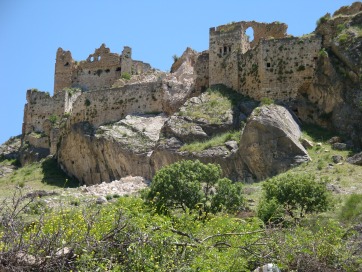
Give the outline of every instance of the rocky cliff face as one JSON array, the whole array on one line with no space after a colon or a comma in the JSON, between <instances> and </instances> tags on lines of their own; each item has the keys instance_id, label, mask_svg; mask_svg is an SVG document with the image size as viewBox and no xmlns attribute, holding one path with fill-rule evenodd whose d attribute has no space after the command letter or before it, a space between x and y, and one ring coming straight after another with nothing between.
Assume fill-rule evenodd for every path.
<instances>
[{"instance_id":1,"label":"rocky cliff face","mask_svg":"<svg viewBox=\"0 0 362 272\"><path fill-rule=\"evenodd\" d=\"M362 2L356 2L352 6L343 7L334 13L333 16L327 14L319 20L315 33L322 36L323 44L324 48L320 51L314 78L312 83L300 89L298 98L294 103L294 109L299 118L304 122L311 123L315 123L338 131L348 139L352 140L356 149L362 148L362 126L360 121L362 117L362 109L361 105L362 97L361 81L362 67Z\"/></svg>"},{"instance_id":2,"label":"rocky cliff face","mask_svg":"<svg viewBox=\"0 0 362 272\"><path fill-rule=\"evenodd\" d=\"M100 126L96 131L88 122L83 122L75 124L71 127L69 133L64 136L59 147L58 160L63 170L83 183L88 185L99 183L103 181L107 182L131 175L134 176L141 176L150 179L152 171L150 165L150 157L158 139L160 130L166 119L165 115L128 115L118 122L104 126Z\"/></svg>"}]
</instances>

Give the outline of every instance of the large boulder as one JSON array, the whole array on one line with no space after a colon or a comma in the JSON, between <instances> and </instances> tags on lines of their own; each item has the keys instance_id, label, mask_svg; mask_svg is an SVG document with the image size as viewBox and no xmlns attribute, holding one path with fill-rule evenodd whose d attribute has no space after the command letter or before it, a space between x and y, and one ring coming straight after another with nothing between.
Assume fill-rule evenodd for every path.
<instances>
[{"instance_id":1,"label":"large boulder","mask_svg":"<svg viewBox=\"0 0 362 272\"><path fill-rule=\"evenodd\" d=\"M160 130L166 119L165 115L129 115L118 122L100 127L96 130L87 122L74 124L67 135L63 136L58 154L58 160L64 171L70 175L75 177L81 182L87 185L97 184L104 181L109 182L130 175L135 175L144 177L149 179L151 176L150 157L158 139Z\"/></svg>"},{"instance_id":2,"label":"large boulder","mask_svg":"<svg viewBox=\"0 0 362 272\"><path fill-rule=\"evenodd\" d=\"M288 110L282 106L272 105L256 108L248 120L241 136L239 150L239 156L245 163L251 172L259 181L285 171L303 162L310 160L308 153L299 141L301 134L300 128Z\"/></svg>"}]
</instances>

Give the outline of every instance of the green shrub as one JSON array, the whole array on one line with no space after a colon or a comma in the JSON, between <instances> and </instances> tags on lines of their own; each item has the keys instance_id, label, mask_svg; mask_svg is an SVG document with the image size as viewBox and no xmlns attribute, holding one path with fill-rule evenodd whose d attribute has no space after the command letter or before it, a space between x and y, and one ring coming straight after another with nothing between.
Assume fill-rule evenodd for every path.
<instances>
[{"instance_id":1,"label":"green shrub","mask_svg":"<svg viewBox=\"0 0 362 272\"><path fill-rule=\"evenodd\" d=\"M325 48L322 48L319 52L318 56L319 55L321 57L328 57L329 56L328 53Z\"/></svg>"},{"instance_id":2,"label":"green shrub","mask_svg":"<svg viewBox=\"0 0 362 272\"><path fill-rule=\"evenodd\" d=\"M244 201L243 202L241 183L232 184L230 180L221 178L221 166L213 164L204 164L199 161L184 160L165 167L159 170L153 178L147 198L150 202L154 204L158 212L166 213L173 209L181 209L185 212L197 209L207 215L210 212L215 213L222 210L235 211L242 208Z\"/></svg>"},{"instance_id":3,"label":"green shrub","mask_svg":"<svg viewBox=\"0 0 362 272\"><path fill-rule=\"evenodd\" d=\"M261 104L264 105L269 105L274 104L274 100L266 97L263 97L261 100Z\"/></svg>"},{"instance_id":4,"label":"green shrub","mask_svg":"<svg viewBox=\"0 0 362 272\"><path fill-rule=\"evenodd\" d=\"M318 19L316 23L317 25L318 26L319 26L324 23L328 21L331 17L331 16L328 12L327 14Z\"/></svg>"},{"instance_id":5,"label":"green shrub","mask_svg":"<svg viewBox=\"0 0 362 272\"><path fill-rule=\"evenodd\" d=\"M339 35L338 38L338 42L343 44L343 43L347 42L347 41L349 37L350 36L346 33L343 33Z\"/></svg>"},{"instance_id":6,"label":"green shrub","mask_svg":"<svg viewBox=\"0 0 362 272\"><path fill-rule=\"evenodd\" d=\"M122 73L121 78L126 80L130 80L131 79L131 75L129 73L125 72L126 73Z\"/></svg>"},{"instance_id":7,"label":"green shrub","mask_svg":"<svg viewBox=\"0 0 362 272\"><path fill-rule=\"evenodd\" d=\"M273 215L275 214L279 215L280 206L282 206L285 214L289 215L292 218L296 219L304 217L306 213L321 212L328 210L331 205L331 198L324 181L317 181L313 175L305 174L287 174L283 174L268 180L263 185L263 197L258 208L258 215L264 222L268 222L273 219Z\"/></svg>"},{"instance_id":8,"label":"green shrub","mask_svg":"<svg viewBox=\"0 0 362 272\"><path fill-rule=\"evenodd\" d=\"M361 221L362 217L362 195L360 194L351 194L342 208L340 213L340 217L342 221L355 221L357 222Z\"/></svg>"},{"instance_id":9,"label":"green shrub","mask_svg":"<svg viewBox=\"0 0 362 272\"><path fill-rule=\"evenodd\" d=\"M58 118L55 114L51 114L53 115L49 116L49 120L53 125L57 122Z\"/></svg>"},{"instance_id":10,"label":"green shrub","mask_svg":"<svg viewBox=\"0 0 362 272\"><path fill-rule=\"evenodd\" d=\"M274 257L273 259L278 261L278 266L284 271L360 271L361 266L358 263L358 256L352 256L356 253L354 247L356 242L346 239L348 236L347 232L336 222L332 220L318 220L315 222L305 222L305 226L300 225L292 228L286 228L279 231L272 232L269 239L267 239L267 253Z\"/></svg>"}]
</instances>

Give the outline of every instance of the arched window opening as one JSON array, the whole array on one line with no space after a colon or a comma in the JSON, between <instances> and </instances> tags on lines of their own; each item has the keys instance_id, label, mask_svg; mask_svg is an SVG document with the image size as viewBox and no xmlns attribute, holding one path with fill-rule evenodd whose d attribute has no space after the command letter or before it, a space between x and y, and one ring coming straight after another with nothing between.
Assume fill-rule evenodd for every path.
<instances>
[{"instance_id":1,"label":"arched window opening","mask_svg":"<svg viewBox=\"0 0 362 272\"><path fill-rule=\"evenodd\" d=\"M254 31L252 27L250 27L246 29L245 34L247 35L249 43L250 41L251 43L254 39Z\"/></svg>"}]
</instances>

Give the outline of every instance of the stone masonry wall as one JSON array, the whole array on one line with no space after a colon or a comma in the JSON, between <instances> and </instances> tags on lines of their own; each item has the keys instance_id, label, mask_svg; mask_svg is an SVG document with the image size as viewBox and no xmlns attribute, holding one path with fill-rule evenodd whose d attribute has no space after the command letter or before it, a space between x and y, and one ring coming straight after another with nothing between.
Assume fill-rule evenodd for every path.
<instances>
[{"instance_id":1,"label":"stone masonry wall","mask_svg":"<svg viewBox=\"0 0 362 272\"><path fill-rule=\"evenodd\" d=\"M243 54L254 47L262 40L268 38L281 38L286 37L286 31L288 25L276 22L268 24L267 23L249 22L242 21L242 22L233 23L216 27L217 28L210 28L209 53L209 71L210 85L219 84L223 84L236 90L239 89L238 60L239 54ZM254 32L254 38L251 42L246 32L247 28L252 28Z\"/></svg>"},{"instance_id":2,"label":"stone masonry wall","mask_svg":"<svg viewBox=\"0 0 362 272\"><path fill-rule=\"evenodd\" d=\"M250 50L244 54L240 54L239 65L239 86L238 91L251 97L258 100L265 97L277 100L288 101L295 99L299 89L309 85L312 81L319 52L321 49L321 38L316 36L311 36L303 38L290 38L263 40L259 44L254 50Z\"/></svg>"},{"instance_id":3,"label":"stone masonry wall","mask_svg":"<svg viewBox=\"0 0 362 272\"><path fill-rule=\"evenodd\" d=\"M149 64L138 61L133 61L131 57L131 48L126 46L122 52L122 55L111 53L109 47L108 49L103 43L100 48L96 49L94 53L89 55L87 59L83 61L77 62L72 59L71 53L60 48L58 48L55 69L54 94L65 88L78 87L85 91L91 91L111 88L115 81L119 79L124 73L133 74L141 74L148 71L152 68Z\"/></svg>"},{"instance_id":4,"label":"stone masonry wall","mask_svg":"<svg viewBox=\"0 0 362 272\"><path fill-rule=\"evenodd\" d=\"M160 112L164 111L162 107L163 92L161 82L155 81L152 82L128 85L118 88L95 92L85 92L80 95L74 104L70 123L73 124L79 122L87 121L96 127L102 124L118 121L123 118L126 114L133 113Z\"/></svg>"},{"instance_id":5,"label":"stone masonry wall","mask_svg":"<svg viewBox=\"0 0 362 272\"><path fill-rule=\"evenodd\" d=\"M44 122L49 119L51 115L57 116L58 119L64 115L65 103L65 91L60 92L52 97L47 93L34 90L28 90L26 96L27 102L24 109L23 132L22 130L23 136L32 132L44 132Z\"/></svg>"},{"instance_id":6,"label":"stone masonry wall","mask_svg":"<svg viewBox=\"0 0 362 272\"><path fill-rule=\"evenodd\" d=\"M209 87L209 52L207 51L203 51L198 55L194 68L194 72L196 76L195 81L195 90L197 91L201 91Z\"/></svg>"}]
</instances>

